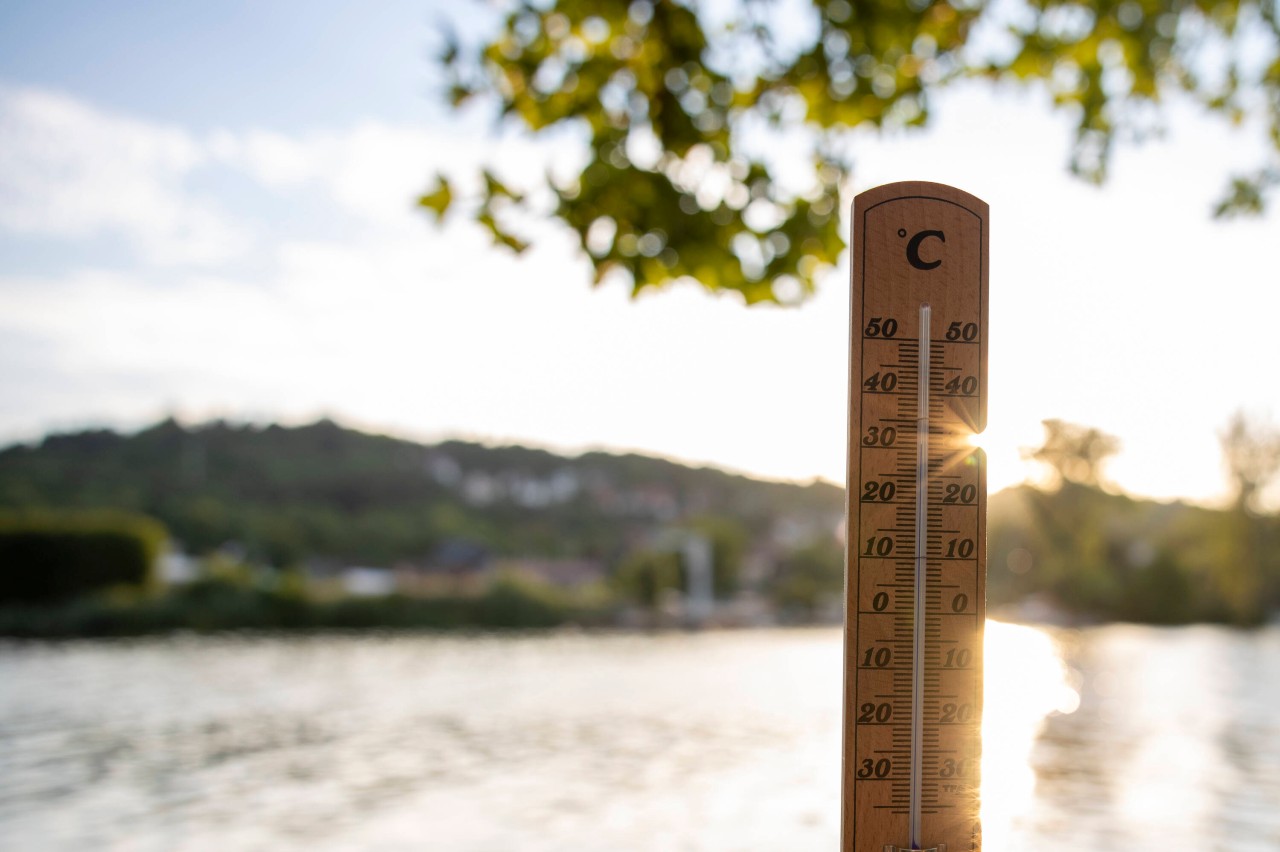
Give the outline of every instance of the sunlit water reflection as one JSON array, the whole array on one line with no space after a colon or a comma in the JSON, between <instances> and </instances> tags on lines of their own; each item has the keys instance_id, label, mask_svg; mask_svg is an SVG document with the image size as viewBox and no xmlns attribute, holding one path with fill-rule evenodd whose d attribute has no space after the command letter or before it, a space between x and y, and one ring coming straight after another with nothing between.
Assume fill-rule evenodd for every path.
<instances>
[{"instance_id":1,"label":"sunlit water reflection","mask_svg":"<svg viewBox=\"0 0 1280 852\"><path fill-rule=\"evenodd\" d=\"M8 850L521 850L833 850L838 846L841 646L838 630L788 630L642 636L183 638L122 643L0 646L0 848ZM986 849L1093 850L1269 849L1280 849L1280 732L1273 711L1280 693L1280 632L1241 633L1207 628L1172 630L1118 627L1062 634L990 622L987 633L987 684L983 795Z\"/></svg>"},{"instance_id":2,"label":"sunlit water reflection","mask_svg":"<svg viewBox=\"0 0 1280 852\"><path fill-rule=\"evenodd\" d=\"M983 843L990 850L1013 849L1024 839L1026 822L1035 803L1035 775L1030 759L1035 743L1051 714L1075 712L1080 704L1074 674L1065 666L1059 646L1048 634L1035 628L988 621L985 634L982 787Z\"/></svg>"},{"instance_id":3,"label":"sunlit water reflection","mask_svg":"<svg viewBox=\"0 0 1280 852\"><path fill-rule=\"evenodd\" d=\"M1280 629L1246 632L1207 627L1156 629L1122 625L1091 630L1072 637L1063 647L1068 664L1083 673L1080 709L1070 716L1051 717L1031 756L1038 780L1036 801L1027 828L1043 850L1119 849L1258 851L1280 849L1280 642Z\"/></svg>"}]
</instances>

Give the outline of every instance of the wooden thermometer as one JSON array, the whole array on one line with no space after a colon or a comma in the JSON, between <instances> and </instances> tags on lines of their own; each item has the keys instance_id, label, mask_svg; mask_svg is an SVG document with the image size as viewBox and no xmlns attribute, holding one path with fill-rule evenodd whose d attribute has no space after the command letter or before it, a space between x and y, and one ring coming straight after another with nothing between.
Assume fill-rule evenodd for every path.
<instances>
[{"instance_id":1,"label":"wooden thermometer","mask_svg":"<svg viewBox=\"0 0 1280 852\"><path fill-rule=\"evenodd\" d=\"M855 198L853 221L852 312L848 470L842 814L842 852L898 852L905 849L968 852L982 848L978 806L986 547L986 459L971 438L985 427L987 400L988 296L988 204L964 192L938 183L902 182L871 189Z\"/></svg>"}]
</instances>

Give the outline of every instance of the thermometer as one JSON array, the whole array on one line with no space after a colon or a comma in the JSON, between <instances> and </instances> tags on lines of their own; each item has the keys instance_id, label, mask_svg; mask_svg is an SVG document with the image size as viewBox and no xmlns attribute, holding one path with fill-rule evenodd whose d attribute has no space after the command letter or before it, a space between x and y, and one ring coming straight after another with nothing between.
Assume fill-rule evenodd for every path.
<instances>
[{"instance_id":1,"label":"thermometer","mask_svg":"<svg viewBox=\"0 0 1280 852\"><path fill-rule=\"evenodd\" d=\"M850 395L847 497L846 596L841 852L972 852L982 848L978 801L986 563L986 459L971 439L984 428L987 408L988 290L988 205L949 185L903 181L869 190L855 198L852 229Z\"/></svg>"}]
</instances>

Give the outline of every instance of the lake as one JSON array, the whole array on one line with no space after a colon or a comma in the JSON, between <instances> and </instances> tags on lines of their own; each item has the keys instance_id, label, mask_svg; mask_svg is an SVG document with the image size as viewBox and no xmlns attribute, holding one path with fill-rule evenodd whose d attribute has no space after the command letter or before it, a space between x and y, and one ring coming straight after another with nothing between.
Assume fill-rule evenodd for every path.
<instances>
[{"instance_id":1,"label":"lake","mask_svg":"<svg viewBox=\"0 0 1280 852\"><path fill-rule=\"evenodd\" d=\"M120 642L0 644L0 848L7 850L446 850L453 852L679 850L836 850L839 833L841 643L838 629L799 629L639 635L558 634L476 637L426 635L181 637ZM1066 632L990 622L987 633L987 711L983 773L985 850L1079 851L1280 850L1280 628L1249 632L1210 627L1165 629L1120 625Z\"/></svg>"}]
</instances>

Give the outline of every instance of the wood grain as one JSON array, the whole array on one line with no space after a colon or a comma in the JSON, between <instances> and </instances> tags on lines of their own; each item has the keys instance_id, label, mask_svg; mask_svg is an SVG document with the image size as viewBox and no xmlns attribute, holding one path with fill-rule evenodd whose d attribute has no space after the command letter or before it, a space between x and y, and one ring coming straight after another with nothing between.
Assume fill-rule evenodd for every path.
<instances>
[{"instance_id":1,"label":"wood grain","mask_svg":"<svg viewBox=\"0 0 1280 852\"><path fill-rule=\"evenodd\" d=\"M981 849L978 813L983 624L985 619L986 517L985 457L968 438L986 426L987 397L989 212L986 203L953 187L923 182L900 182L866 191L854 199L848 460L844 722L841 849L850 852L883 852L886 846L908 848L916 526L918 387L922 304L930 305L928 395L927 559L921 844L926 849L946 844L947 852Z\"/></svg>"}]
</instances>

